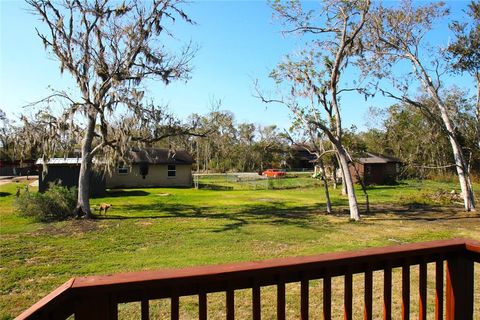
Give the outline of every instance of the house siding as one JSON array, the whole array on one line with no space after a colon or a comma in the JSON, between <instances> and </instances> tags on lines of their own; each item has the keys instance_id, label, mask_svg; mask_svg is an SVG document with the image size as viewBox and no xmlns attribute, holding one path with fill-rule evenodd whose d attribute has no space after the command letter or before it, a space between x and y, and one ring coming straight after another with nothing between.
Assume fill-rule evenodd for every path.
<instances>
[{"instance_id":1,"label":"house siding","mask_svg":"<svg viewBox=\"0 0 480 320\"><path fill-rule=\"evenodd\" d=\"M119 174L117 171L113 172L111 176L106 176L106 184L107 188L125 188L148 187L191 187L192 183L192 179L191 164L176 164L176 177L168 177L168 164L149 164L148 169L148 173L144 179L140 172L139 164L134 164L129 167L129 172L126 174Z\"/></svg>"},{"instance_id":2,"label":"house siding","mask_svg":"<svg viewBox=\"0 0 480 320\"><path fill-rule=\"evenodd\" d=\"M349 164L349 169L354 182L355 183L360 183L356 173L355 168L358 170L358 173L363 180L366 185L375 184L386 184L391 183L395 180L397 176L396 163L371 163L363 164L359 163ZM366 173L369 172L369 174Z\"/></svg>"},{"instance_id":3,"label":"house siding","mask_svg":"<svg viewBox=\"0 0 480 320\"><path fill-rule=\"evenodd\" d=\"M80 169L80 165L49 165L45 177L42 172L42 167L40 164L39 177L39 192L45 192L48 188L50 183L60 183L61 185L69 188L74 187L78 188L78 184ZM91 173L89 187L89 191L91 196L103 196L105 193L105 179L103 175L95 171Z\"/></svg>"}]
</instances>

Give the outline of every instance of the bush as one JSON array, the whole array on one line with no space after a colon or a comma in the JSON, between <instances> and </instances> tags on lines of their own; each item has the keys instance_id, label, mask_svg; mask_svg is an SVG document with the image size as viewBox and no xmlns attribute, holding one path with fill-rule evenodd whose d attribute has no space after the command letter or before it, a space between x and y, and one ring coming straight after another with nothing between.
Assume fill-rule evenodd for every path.
<instances>
[{"instance_id":1,"label":"bush","mask_svg":"<svg viewBox=\"0 0 480 320\"><path fill-rule=\"evenodd\" d=\"M36 220L43 221L48 221L63 220L73 216L77 201L77 192L76 188L69 189L59 185L52 184L45 193L39 193L23 192L16 200L15 205L16 209L21 215L35 218Z\"/></svg>"}]
</instances>

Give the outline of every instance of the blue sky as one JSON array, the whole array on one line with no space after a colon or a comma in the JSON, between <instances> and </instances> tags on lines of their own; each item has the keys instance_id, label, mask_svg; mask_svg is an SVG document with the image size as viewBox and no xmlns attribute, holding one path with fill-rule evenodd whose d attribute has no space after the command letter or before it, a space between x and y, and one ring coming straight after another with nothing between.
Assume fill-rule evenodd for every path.
<instances>
[{"instance_id":1,"label":"blue sky","mask_svg":"<svg viewBox=\"0 0 480 320\"><path fill-rule=\"evenodd\" d=\"M179 82L166 86L160 83L151 81L147 83L147 95L160 104L166 103L172 111L180 117L185 117L192 113L208 113L209 103L213 97L223 101L223 108L234 113L238 122L251 122L264 125L275 124L285 128L289 126L289 112L282 106L267 106L252 96L253 90L253 79L257 78L264 89L272 89L268 75L271 70L285 55L301 48L303 40L295 36L283 37L279 26L272 18L272 11L264 1L199 1L191 3L184 8L197 23L196 27L178 23L173 30L179 42L191 40L198 44L200 49L193 62L194 69L191 80L186 83ZM34 29L42 24L27 11L25 2L0 0L0 108L12 115L28 111L20 107L48 95L50 86L61 89L74 88L74 84L68 74L60 75L58 63L46 53ZM365 102L363 97L353 94L342 99L342 110L345 126L355 125L360 129L365 129L366 115L369 106L386 107L394 102L381 96ZM444 42L448 34L448 29L445 23L432 32L429 41L434 42ZM454 15L460 17L461 9L465 8L468 2L460 1L447 2ZM458 82L458 78L450 81Z\"/></svg>"}]
</instances>

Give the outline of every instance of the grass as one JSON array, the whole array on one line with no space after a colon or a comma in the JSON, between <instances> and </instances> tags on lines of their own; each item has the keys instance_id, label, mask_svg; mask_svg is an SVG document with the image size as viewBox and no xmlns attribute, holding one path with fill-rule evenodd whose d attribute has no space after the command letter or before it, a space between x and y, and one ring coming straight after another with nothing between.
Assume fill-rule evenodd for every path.
<instances>
[{"instance_id":1,"label":"grass","mask_svg":"<svg viewBox=\"0 0 480 320\"><path fill-rule=\"evenodd\" d=\"M13 211L12 205L17 184L13 183L0 186L0 243L1 247L0 276L0 319L8 319L16 315L62 283L75 276L211 264L313 254L428 240L463 237L480 240L480 214L463 213L459 204L436 203L433 196L436 191L457 189L454 183L426 181L408 181L396 186L376 186L368 190L373 211L359 223L348 222L347 201L336 189L331 192L335 211L334 215L325 215L323 190L310 182L304 187L292 187L300 181L291 180L289 188L264 190L220 189L135 189L110 191L107 197L92 200L92 205L104 202L113 204L107 215L94 220L70 220L52 223L41 223L22 217ZM298 318L296 299L297 285L288 285L289 318ZM238 292L239 318L249 318L249 292ZM183 298L182 318L191 319L196 307L194 299ZM212 295L210 309L212 313L221 309L224 297ZM121 310L127 318L139 318L135 306L122 306ZM167 309L164 301L152 303L153 314L162 315ZM274 291L267 287L261 291L264 297L274 296ZM312 289L320 293L321 280L312 284ZM266 311L273 308L272 303L266 303ZM220 313L214 313L212 319L220 318ZM361 286L362 280L358 279L355 286ZM363 202L360 191L356 195ZM478 183L474 186L478 192L480 187Z\"/></svg>"}]
</instances>

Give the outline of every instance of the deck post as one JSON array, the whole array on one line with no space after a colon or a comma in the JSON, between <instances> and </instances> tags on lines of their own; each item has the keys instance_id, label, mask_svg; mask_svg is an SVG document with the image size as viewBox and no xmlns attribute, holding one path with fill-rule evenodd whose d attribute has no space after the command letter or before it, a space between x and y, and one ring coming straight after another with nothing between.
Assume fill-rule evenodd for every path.
<instances>
[{"instance_id":1,"label":"deck post","mask_svg":"<svg viewBox=\"0 0 480 320\"><path fill-rule=\"evenodd\" d=\"M473 320L473 302L474 298L473 294L474 280L474 262L467 257L466 253L461 253L447 259L446 278L446 320Z\"/></svg>"},{"instance_id":2,"label":"deck post","mask_svg":"<svg viewBox=\"0 0 480 320\"><path fill-rule=\"evenodd\" d=\"M75 320L99 320L103 319L110 320L118 320L118 308L117 304L113 302L109 295L99 295L97 296L90 296L87 298L83 297L78 299L75 304Z\"/></svg>"}]
</instances>

